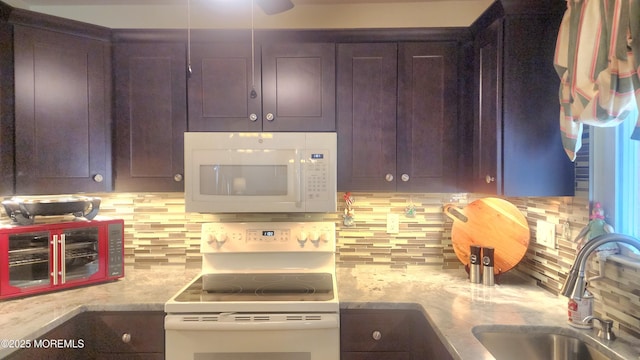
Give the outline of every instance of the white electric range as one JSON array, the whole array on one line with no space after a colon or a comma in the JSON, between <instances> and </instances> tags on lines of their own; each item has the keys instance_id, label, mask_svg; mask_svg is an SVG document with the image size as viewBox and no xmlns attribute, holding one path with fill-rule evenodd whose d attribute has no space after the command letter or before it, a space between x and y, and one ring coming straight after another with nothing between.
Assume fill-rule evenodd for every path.
<instances>
[{"instance_id":1,"label":"white electric range","mask_svg":"<svg viewBox=\"0 0 640 360\"><path fill-rule=\"evenodd\" d=\"M339 360L339 305L335 269L336 240L334 222L248 222L244 223L207 223L202 225L201 250L203 258L202 272L165 304L166 359L229 360Z\"/></svg>"}]
</instances>

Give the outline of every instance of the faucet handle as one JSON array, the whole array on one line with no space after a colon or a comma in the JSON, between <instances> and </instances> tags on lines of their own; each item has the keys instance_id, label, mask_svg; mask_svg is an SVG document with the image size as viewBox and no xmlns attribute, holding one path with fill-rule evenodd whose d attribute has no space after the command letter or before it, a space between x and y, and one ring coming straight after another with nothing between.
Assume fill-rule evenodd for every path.
<instances>
[{"instance_id":1,"label":"faucet handle","mask_svg":"<svg viewBox=\"0 0 640 360\"><path fill-rule=\"evenodd\" d=\"M597 320L601 323L601 328L598 333L597 336L602 339L612 341L617 338L613 332L613 321L609 319L604 319L591 315L584 318L583 322L587 323L593 320Z\"/></svg>"}]
</instances>

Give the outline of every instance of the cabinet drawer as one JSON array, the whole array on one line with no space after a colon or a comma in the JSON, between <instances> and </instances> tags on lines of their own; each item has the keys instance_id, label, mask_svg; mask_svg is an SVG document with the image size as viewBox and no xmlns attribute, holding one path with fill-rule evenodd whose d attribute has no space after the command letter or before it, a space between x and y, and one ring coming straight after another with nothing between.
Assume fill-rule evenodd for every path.
<instances>
[{"instance_id":1,"label":"cabinet drawer","mask_svg":"<svg viewBox=\"0 0 640 360\"><path fill-rule=\"evenodd\" d=\"M101 354L97 354L95 360L164 360L164 353L103 353Z\"/></svg>"},{"instance_id":2,"label":"cabinet drawer","mask_svg":"<svg viewBox=\"0 0 640 360\"><path fill-rule=\"evenodd\" d=\"M345 352L341 354L341 360L410 360L412 355L408 352Z\"/></svg>"},{"instance_id":3,"label":"cabinet drawer","mask_svg":"<svg viewBox=\"0 0 640 360\"><path fill-rule=\"evenodd\" d=\"M399 312L371 311L361 312L359 311L354 313L346 312L341 313L341 351L346 352L387 351L410 351L411 341L411 320L406 312Z\"/></svg>"},{"instance_id":4,"label":"cabinet drawer","mask_svg":"<svg viewBox=\"0 0 640 360\"><path fill-rule=\"evenodd\" d=\"M164 312L108 312L97 314L93 323L93 333L95 337L96 345L96 351L99 353L164 353Z\"/></svg>"}]
</instances>

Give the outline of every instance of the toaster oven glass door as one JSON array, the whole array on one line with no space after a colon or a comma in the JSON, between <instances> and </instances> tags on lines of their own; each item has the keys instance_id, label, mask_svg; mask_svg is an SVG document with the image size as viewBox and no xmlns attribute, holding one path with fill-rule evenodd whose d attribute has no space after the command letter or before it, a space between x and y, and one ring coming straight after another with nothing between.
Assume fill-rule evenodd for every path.
<instances>
[{"instance_id":1,"label":"toaster oven glass door","mask_svg":"<svg viewBox=\"0 0 640 360\"><path fill-rule=\"evenodd\" d=\"M60 263L61 267L61 284L69 281L89 279L93 275L97 273L99 269L99 258L98 254L99 244L99 227L89 227L85 228L70 229L66 230L60 235L61 243L64 247L60 249L61 261Z\"/></svg>"},{"instance_id":2,"label":"toaster oven glass door","mask_svg":"<svg viewBox=\"0 0 640 360\"><path fill-rule=\"evenodd\" d=\"M48 231L16 234L8 236L9 284L14 287L24 289L37 286L50 285L51 281L50 273L51 261L50 239L51 235Z\"/></svg>"}]
</instances>

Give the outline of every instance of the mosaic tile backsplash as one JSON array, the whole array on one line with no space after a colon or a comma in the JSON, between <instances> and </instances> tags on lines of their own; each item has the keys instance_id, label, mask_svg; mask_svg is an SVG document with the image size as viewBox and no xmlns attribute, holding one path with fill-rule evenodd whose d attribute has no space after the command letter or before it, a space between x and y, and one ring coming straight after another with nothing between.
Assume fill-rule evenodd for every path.
<instances>
[{"instance_id":1,"label":"mosaic tile backsplash","mask_svg":"<svg viewBox=\"0 0 640 360\"><path fill-rule=\"evenodd\" d=\"M482 196L477 194L413 194L391 193L354 193L355 227L343 226L344 201L341 194L337 194L339 202L338 212L326 214L204 214L184 212L183 193L112 193L95 195L102 197L101 215L125 219L125 260L128 265L136 267L177 266L192 268L200 268L199 239L200 225L205 222L260 221L334 221L337 225L338 251L338 266L351 267L362 264L380 265L381 269L395 267L424 266L425 275L443 269L465 269L453 251L451 239L452 221L442 213L444 203L455 203L462 207ZM576 197L532 198L508 198L527 218L531 233L531 241L525 257L515 270L531 278L533 283L557 295L575 257L576 245L573 240L589 220L588 198L579 191ZM607 261L606 279L589 285L595 296L595 314L614 320L618 330L640 337L640 273L638 269ZM535 243L536 222L540 218L556 225L557 248L550 249ZM385 231L388 213L398 214L400 220L399 233L390 235ZM415 217L406 217L407 207L412 204L415 208ZM598 269L594 259L590 268Z\"/></svg>"}]
</instances>

